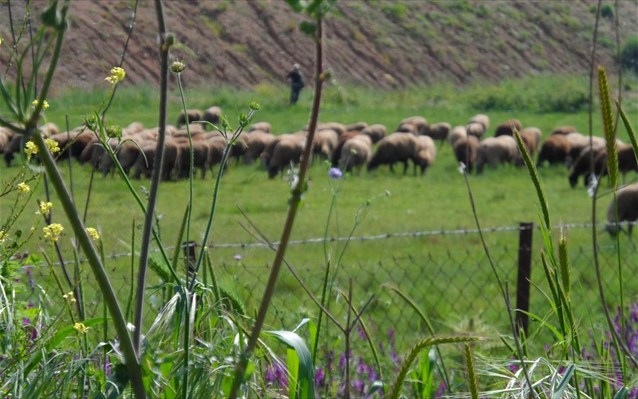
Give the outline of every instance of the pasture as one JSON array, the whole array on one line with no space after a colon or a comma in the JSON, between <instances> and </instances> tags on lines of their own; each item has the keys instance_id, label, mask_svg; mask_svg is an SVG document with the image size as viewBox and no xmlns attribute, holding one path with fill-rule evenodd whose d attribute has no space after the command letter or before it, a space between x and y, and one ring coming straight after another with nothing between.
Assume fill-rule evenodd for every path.
<instances>
[{"instance_id":1,"label":"pasture","mask_svg":"<svg viewBox=\"0 0 638 399\"><path fill-rule=\"evenodd\" d=\"M381 329L416 325L405 305L391 296L383 284L394 284L414 297L425 298L421 303L441 331L467 331L484 324L493 336L508 332L503 303L476 233L456 234L449 232L476 229L466 184L448 144L438 144L436 162L423 177L390 172L387 167L334 181L328 177L328 164L315 158L291 240L346 237L356 227L341 259L340 254L347 241L310 242L291 245L285 258L317 297L325 266L340 261L338 285L345 291L349 277L354 280L354 299L361 304L373 293L377 296L364 319ZM538 126L546 138L555 126L571 125L588 134L588 114L582 105L572 112L546 112L541 99L559 96L554 89L558 82L583 92L587 82L580 78L542 77L506 82L499 86L455 88L445 85L401 91L383 91L328 85L320 115L322 121L382 123L391 131L401 119L414 115L424 115L430 123L445 121L457 126L478 112L489 114L493 126L512 117L521 120L524 126ZM261 165L231 164L223 177L212 233L208 243L211 262L221 283L243 301L250 315L258 304L273 252L257 245L259 234L271 242L279 239L291 191L286 176L269 180ZM511 284L515 284L517 231L498 229L538 220L539 204L526 169L505 165L468 179L488 248L498 261L497 267ZM585 187L569 188L567 168L546 166L539 169L554 225L574 224L564 230L574 262L574 285L580 299L574 307L595 326L603 320L600 312L586 312L598 306L591 260L591 236L597 234L602 256L613 260L615 242L598 226L595 234L587 225L592 221L592 202ZM143 215L119 176L94 175L86 222L100 231L106 263L121 296L126 298L132 287L130 264L137 260L129 255L137 248ZM296 107L287 106L287 88L261 85L251 91L187 89L185 95L188 108L222 107L232 126L251 100L262 104L253 121L270 121L276 134L300 130L307 122L312 93L305 91ZM123 127L138 120L146 127L156 126L157 104L155 91L151 87L130 88L119 88L107 120ZM316 316L316 310L296 279L285 270L280 279L269 328L293 328L304 316ZM173 249L188 201L189 181L162 182L156 211L163 245ZM72 128L79 125L103 99L104 91L70 92L51 97L46 119L64 127L67 114ZM194 178L191 228L187 237L200 243L208 217L215 180L209 175L206 180ZM620 237L622 261L628 271L623 282L625 303L637 301L635 274L638 270L635 235ZM532 312L547 312L539 252L543 244L538 230L534 231L534 263ZM72 173L75 202L85 204L91 177L90 166L73 163L70 173L66 161L60 164L69 184ZM24 230L41 221L29 210L36 209L35 200L45 199L45 183L41 180L17 225ZM595 210L597 223L604 222L610 198L603 185ZM476 108L477 100L494 93L513 97L488 109ZM35 238L23 250L34 253L45 251L53 258L50 246ZM180 108L179 96L173 93L169 107L169 123L173 123ZM609 296L616 305L620 289L610 270ZM61 241L66 260L72 260L71 236L67 233ZM630 90L625 107L629 115L637 115L638 105ZM11 207L14 196L0 197L1 220ZM48 269L44 267L37 282L54 289ZM20 169L0 166L3 185ZM596 105L592 120L594 134L601 135L600 115ZM80 272L87 278L86 295L92 298L90 271L83 265ZM134 186L142 197L151 183L133 179ZM54 221L65 224L61 211L54 208ZM518 93L531 86L525 104ZM636 86L636 77L630 77L626 87ZM619 129L618 136L627 142L625 129ZM628 182L638 179L635 173L628 174ZM149 284L158 283L158 276L152 275ZM468 288L466 281L474 281L475 288ZM100 308L95 297L93 307Z\"/></svg>"}]
</instances>

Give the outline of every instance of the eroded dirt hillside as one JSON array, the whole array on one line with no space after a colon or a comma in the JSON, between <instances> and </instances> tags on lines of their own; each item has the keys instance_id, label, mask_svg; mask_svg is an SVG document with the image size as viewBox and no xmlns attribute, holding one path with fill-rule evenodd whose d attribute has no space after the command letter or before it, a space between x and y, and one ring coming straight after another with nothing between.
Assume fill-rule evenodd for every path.
<instances>
[{"instance_id":1,"label":"eroded dirt hillside","mask_svg":"<svg viewBox=\"0 0 638 399\"><path fill-rule=\"evenodd\" d=\"M325 32L326 64L338 81L387 87L393 85L425 84L440 81L459 83L552 72L587 74L591 52L596 0L543 1L478 1L466 0L428 1L385 1L341 0L327 18ZM311 75L314 57L312 41L297 28L304 17L294 12L283 0L241 0L165 1L168 29L178 37L180 46L172 53L187 63L184 79L187 86L221 84L248 87L261 83L282 82L291 64L298 61L307 76ZM100 84L110 67L118 64L132 19L133 1L71 1L71 22L56 85L89 87ZM157 43L157 25L154 3L148 0L140 0L124 66L128 72L127 84L158 81ZM618 15L618 34L621 41L636 33L638 22L638 2L632 0L604 3L608 10L600 21L596 62L613 68L616 34L615 22ZM0 3L0 34L4 41L0 54L3 70L7 64L12 43L10 31L8 2ZM11 13L18 25L24 15L24 2L11 1ZM37 0L32 3L34 27L38 24L38 15L48 2Z\"/></svg>"}]
</instances>

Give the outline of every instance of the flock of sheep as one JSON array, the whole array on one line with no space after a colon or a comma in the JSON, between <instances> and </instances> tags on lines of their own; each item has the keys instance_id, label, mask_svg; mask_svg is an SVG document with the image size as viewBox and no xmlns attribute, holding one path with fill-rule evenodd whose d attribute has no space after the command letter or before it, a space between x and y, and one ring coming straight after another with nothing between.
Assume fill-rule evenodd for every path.
<instances>
[{"instance_id":1,"label":"flock of sheep","mask_svg":"<svg viewBox=\"0 0 638 399\"><path fill-rule=\"evenodd\" d=\"M541 142L542 131L535 127L523 127L520 121L513 119L503 122L495 128L493 136L487 137L490 121L488 115L480 114L470 118L466 124L454 127L445 122L429 124L424 117L414 116L401 120L389 135L385 125L361 122L346 124L334 122L319 124L312 145L312 156L329 160L332 165L344 171L359 175L364 167L371 171L386 164L393 172L395 164L402 164L405 175L411 162L415 176L419 168L422 175L435 162L437 150L436 141L450 144L457 161L464 164L469 173L482 173L486 165L493 167L507 163L522 166L522 157L513 135L517 130L532 158L537 153L537 166L545 163L566 165L570 169L569 182L574 187L582 175L587 185L592 171L598 177L606 174L606 148L604 138L579 134L573 126L557 127L547 139ZM227 140L218 132L205 130L202 121L219 124L222 110L215 106L203 111L193 109L179 114L176 125L168 127L163 167L160 175L166 180L188 178L191 173L190 145L193 150L193 176L199 169L202 179L210 169L221 163ZM230 157L248 164L260 161L271 179L301 160L308 132L304 129L294 133L274 135L270 123L258 122L250 126L247 132L241 134L230 152ZM153 169L158 128L145 129L140 123L133 123L122 130L122 139L111 139L108 144L116 151L118 160L125 172L133 178L150 177ZM106 175L112 172L115 166L110 156L97 139L95 133L83 127L60 133L54 124L46 124L42 129L49 138L57 141L61 149L58 160L73 156L81 163L90 163L94 169ZM0 127L0 149L8 166L24 144L20 136ZM631 170L638 172L638 165L631 145L618 142L619 171L624 175ZM638 182L627 187L622 196L628 214L626 220L638 220Z\"/></svg>"}]
</instances>

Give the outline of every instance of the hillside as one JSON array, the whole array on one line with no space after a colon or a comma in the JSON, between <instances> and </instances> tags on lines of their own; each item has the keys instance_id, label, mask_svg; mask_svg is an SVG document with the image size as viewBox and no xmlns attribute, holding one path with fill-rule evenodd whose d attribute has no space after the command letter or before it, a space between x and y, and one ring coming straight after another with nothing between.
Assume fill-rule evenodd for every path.
<instances>
[{"instance_id":1,"label":"hillside","mask_svg":"<svg viewBox=\"0 0 638 399\"><path fill-rule=\"evenodd\" d=\"M460 84L483 80L495 81L503 78L546 73L588 74L596 1L588 0L553 1L397 1L353 0L339 2L326 21L326 63L339 83L363 84L383 87L425 84L442 81ZM298 29L302 16L296 13L282 0L237 1L225 0L191 1L165 1L168 29L175 33L181 45L172 53L187 63L184 79L186 86L222 84L246 88L261 83L283 82L286 72L294 62L300 63L307 77L311 75L314 57L312 41ZM132 17L131 1L82 1L71 2L71 24L58 73L58 85L88 88L100 84L110 67L118 64ZM124 67L128 71L127 84L156 83L158 79L155 9L151 1L140 1ZM596 61L612 68L615 49L615 16L618 15L620 41L635 33L638 16L638 2L620 0L611 15L601 18L599 43ZM7 1L0 4L0 34L4 39L0 59L3 70L7 64L11 44ZM11 11L18 24L24 14L24 4L13 2ZM38 12L47 4L44 0L33 2L33 9ZM615 2L604 2L607 9Z\"/></svg>"}]
</instances>

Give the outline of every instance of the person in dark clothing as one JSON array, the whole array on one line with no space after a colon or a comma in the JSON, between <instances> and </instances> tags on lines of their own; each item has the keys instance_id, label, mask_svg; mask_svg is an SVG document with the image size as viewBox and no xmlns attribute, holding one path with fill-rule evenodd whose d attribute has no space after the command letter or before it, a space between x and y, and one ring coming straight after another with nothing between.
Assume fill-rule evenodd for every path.
<instances>
[{"instance_id":1,"label":"person in dark clothing","mask_svg":"<svg viewBox=\"0 0 638 399\"><path fill-rule=\"evenodd\" d=\"M294 63L292 70L288 74L286 78L290 80L291 88L291 92L290 103L291 105L295 104L298 100L299 95L301 90L303 89L305 85L303 76L301 72L299 64Z\"/></svg>"}]
</instances>

